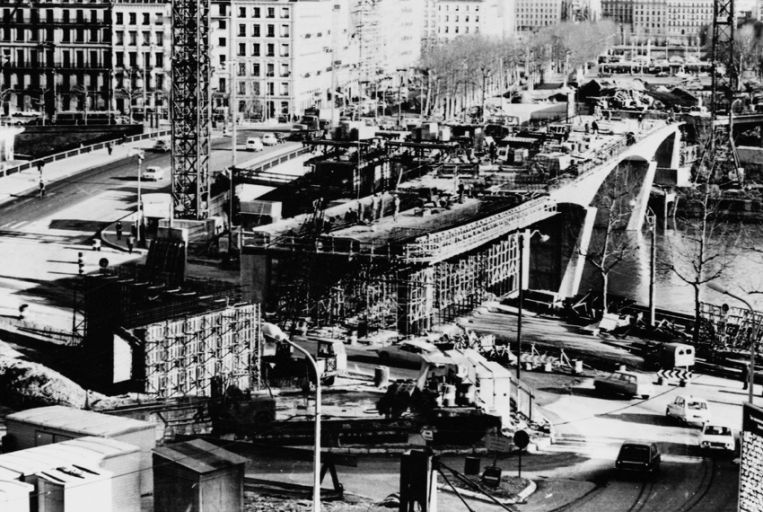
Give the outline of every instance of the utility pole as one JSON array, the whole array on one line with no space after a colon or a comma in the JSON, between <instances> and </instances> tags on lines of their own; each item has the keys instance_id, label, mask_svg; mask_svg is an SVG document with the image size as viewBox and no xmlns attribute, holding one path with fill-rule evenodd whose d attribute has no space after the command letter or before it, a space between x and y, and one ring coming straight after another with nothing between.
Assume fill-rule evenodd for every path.
<instances>
[{"instance_id":1,"label":"utility pole","mask_svg":"<svg viewBox=\"0 0 763 512\"><path fill-rule=\"evenodd\" d=\"M650 255L650 270L649 293L649 312L648 323L650 327L654 327L656 315L655 312L655 302L656 260L656 224L657 218L653 211L649 210L648 216L648 220L651 230Z\"/></svg>"},{"instance_id":2,"label":"utility pole","mask_svg":"<svg viewBox=\"0 0 763 512\"><path fill-rule=\"evenodd\" d=\"M235 58L234 41L236 18L235 7L231 2L230 23L230 53L229 60L231 73L230 74L230 91L229 100L230 104L229 109L231 113L232 125L231 129L232 149L232 161L230 171L229 210L228 243L228 254L231 255L233 244L233 229L234 207L235 188L234 179L234 172L237 162L237 102L235 76L237 72L236 68L237 62Z\"/></svg>"}]
</instances>

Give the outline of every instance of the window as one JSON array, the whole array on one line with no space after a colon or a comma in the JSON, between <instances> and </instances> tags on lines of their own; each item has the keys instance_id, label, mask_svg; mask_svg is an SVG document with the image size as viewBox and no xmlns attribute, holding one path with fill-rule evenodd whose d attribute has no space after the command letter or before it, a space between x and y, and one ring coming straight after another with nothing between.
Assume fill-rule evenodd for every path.
<instances>
[{"instance_id":1,"label":"window","mask_svg":"<svg viewBox=\"0 0 763 512\"><path fill-rule=\"evenodd\" d=\"M287 7L282 7L281 10L281 18L284 19L289 19L290 15L289 8Z\"/></svg>"},{"instance_id":2,"label":"window","mask_svg":"<svg viewBox=\"0 0 763 512\"><path fill-rule=\"evenodd\" d=\"M266 76L269 77L273 77L274 75L274 64L272 63L268 63L267 66Z\"/></svg>"},{"instance_id":3,"label":"window","mask_svg":"<svg viewBox=\"0 0 763 512\"><path fill-rule=\"evenodd\" d=\"M226 63L226 54L225 56L224 54L219 56L219 63L220 67L224 67Z\"/></svg>"},{"instance_id":4,"label":"window","mask_svg":"<svg viewBox=\"0 0 763 512\"><path fill-rule=\"evenodd\" d=\"M267 18L275 18L275 8L271 7L267 9Z\"/></svg>"},{"instance_id":5,"label":"window","mask_svg":"<svg viewBox=\"0 0 763 512\"><path fill-rule=\"evenodd\" d=\"M285 25L281 25L280 37L289 37L290 33L289 29L289 25L283 24Z\"/></svg>"},{"instance_id":6,"label":"window","mask_svg":"<svg viewBox=\"0 0 763 512\"><path fill-rule=\"evenodd\" d=\"M239 24L238 27L238 36L246 37L246 25L244 24Z\"/></svg>"},{"instance_id":7,"label":"window","mask_svg":"<svg viewBox=\"0 0 763 512\"><path fill-rule=\"evenodd\" d=\"M220 91L224 91L227 89L226 85L226 81L224 77L220 77L218 83L218 90Z\"/></svg>"},{"instance_id":8,"label":"window","mask_svg":"<svg viewBox=\"0 0 763 512\"><path fill-rule=\"evenodd\" d=\"M145 32L142 32L142 44L145 45L150 45L150 39L151 33L147 31L143 31Z\"/></svg>"},{"instance_id":9,"label":"window","mask_svg":"<svg viewBox=\"0 0 763 512\"><path fill-rule=\"evenodd\" d=\"M222 30L222 29L226 29L227 25L226 24L226 20L224 19L222 19L218 21L218 28Z\"/></svg>"},{"instance_id":10,"label":"window","mask_svg":"<svg viewBox=\"0 0 763 512\"><path fill-rule=\"evenodd\" d=\"M271 24L268 24L267 27L267 32L266 36L269 37L275 37L275 26Z\"/></svg>"},{"instance_id":11,"label":"window","mask_svg":"<svg viewBox=\"0 0 763 512\"><path fill-rule=\"evenodd\" d=\"M253 31L252 36L255 37L260 37L260 25L258 24L254 24L253 27Z\"/></svg>"},{"instance_id":12,"label":"window","mask_svg":"<svg viewBox=\"0 0 763 512\"><path fill-rule=\"evenodd\" d=\"M226 38L222 37L218 39L218 45L221 47L225 47L227 43Z\"/></svg>"},{"instance_id":13,"label":"window","mask_svg":"<svg viewBox=\"0 0 763 512\"><path fill-rule=\"evenodd\" d=\"M137 65L137 53L135 52L129 52L129 66L132 67L136 67Z\"/></svg>"},{"instance_id":14,"label":"window","mask_svg":"<svg viewBox=\"0 0 763 512\"><path fill-rule=\"evenodd\" d=\"M155 66L158 68L163 68L164 66L164 56L163 52L160 52L155 54Z\"/></svg>"},{"instance_id":15,"label":"window","mask_svg":"<svg viewBox=\"0 0 763 512\"><path fill-rule=\"evenodd\" d=\"M124 67L124 53L122 52L117 52L116 55L116 67Z\"/></svg>"},{"instance_id":16,"label":"window","mask_svg":"<svg viewBox=\"0 0 763 512\"><path fill-rule=\"evenodd\" d=\"M253 94L256 96L258 96L262 93L261 92L260 82L254 82L253 85Z\"/></svg>"},{"instance_id":17,"label":"window","mask_svg":"<svg viewBox=\"0 0 763 512\"><path fill-rule=\"evenodd\" d=\"M156 32L155 35L155 41L156 45L162 45L163 43L164 37L162 32Z\"/></svg>"},{"instance_id":18,"label":"window","mask_svg":"<svg viewBox=\"0 0 763 512\"><path fill-rule=\"evenodd\" d=\"M238 85L238 93L241 95L245 95L246 93L246 83L244 82L239 82Z\"/></svg>"},{"instance_id":19,"label":"window","mask_svg":"<svg viewBox=\"0 0 763 512\"><path fill-rule=\"evenodd\" d=\"M281 44L280 47L280 56L283 57L289 57L289 45L287 44Z\"/></svg>"},{"instance_id":20,"label":"window","mask_svg":"<svg viewBox=\"0 0 763 512\"><path fill-rule=\"evenodd\" d=\"M134 31L130 31L129 34L129 45L136 45L137 34L138 33Z\"/></svg>"},{"instance_id":21,"label":"window","mask_svg":"<svg viewBox=\"0 0 763 512\"><path fill-rule=\"evenodd\" d=\"M155 13L155 25L160 25L164 24L164 19L162 15L162 13Z\"/></svg>"},{"instance_id":22,"label":"window","mask_svg":"<svg viewBox=\"0 0 763 512\"><path fill-rule=\"evenodd\" d=\"M260 55L260 44L258 43L254 43L253 46L252 55L256 57L259 57Z\"/></svg>"},{"instance_id":23,"label":"window","mask_svg":"<svg viewBox=\"0 0 763 512\"><path fill-rule=\"evenodd\" d=\"M289 70L289 65L284 63L283 62L280 66L280 76L283 77L287 77L290 75Z\"/></svg>"},{"instance_id":24,"label":"window","mask_svg":"<svg viewBox=\"0 0 763 512\"><path fill-rule=\"evenodd\" d=\"M256 18L260 18L260 8L258 7L254 7L253 10L253 17Z\"/></svg>"},{"instance_id":25,"label":"window","mask_svg":"<svg viewBox=\"0 0 763 512\"><path fill-rule=\"evenodd\" d=\"M89 41L95 43L99 42L99 38L98 36L99 32L98 29L90 29L90 34Z\"/></svg>"},{"instance_id":26,"label":"window","mask_svg":"<svg viewBox=\"0 0 763 512\"><path fill-rule=\"evenodd\" d=\"M75 42L82 43L84 42L84 29L80 28L78 28L77 30L76 28L75 39L76 37Z\"/></svg>"},{"instance_id":27,"label":"window","mask_svg":"<svg viewBox=\"0 0 763 512\"><path fill-rule=\"evenodd\" d=\"M71 41L70 34L70 30L66 29L63 29L62 38L62 42L67 42L67 43Z\"/></svg>"},{"instance_id":28,"label":"window","mask_svg":"<svg viewBox=\"0 0 763 512\"><path fill-rule=\"evenodd\" d=\"M241 61L238 65L238 76L245 76L246 74L246 63L242 62Z\"/></svg>"},{"instance_id":29,"label":"window","mask_svg":"<svg viewBox=\"0 0 763 512\"><path fill-rule=\"evenodd\" d=\"M244 56L246 55L245 50L246 43L239 43L238 46L238 51L237 55L240 56Z\"/></svg>"},{"instance_id":30,"label":"window","mask_svg":"<svg viewBox=\"0 0 763 512\"><path fill-rule=\"evenodd\" d=\"M267 44L267 52L266 56L271 57L272 57L275 55L274 48L275 45L271 43Z\"/></svg>"},{"instance_id":31,"label":"window","mask_svg":"<svg viewBox=\"0 0 763 512\"><path fill-rule=\"evenodd\" d=\"M122 12L118 12L117 14L116 12L116 24L120 25L123 24L123 14Z\"/></svg>"},{"instance_id":32,"label":"window","mask_svg":"<svg viewBox=\"0 0 763 512\"><path fill-rule=\"evenodd\" d=\"M122 31L116 31L116 44L120 45L124 44L124 32Z\"/></svg>"},{"instance_id":33,"label":"window","mask_svg":"<svg viewBox=\"0 0 763 512\"><path fill-rule=\"evenodd\" d=\"M274 86L275 84L271 82L268 82L267 85L267 95L272 96L275 94L274 91Z\"/></svg>"},{"instance_id":34,"label":"window","mask_svg":"<svg viewBox=\"0 0 763 512\"><path fill-rule=\"evenodd\" d=\"M239 7L238 16L241 18L246 18L246 8L244 7Z\"/></svg>"},{"instance_id":35,"label":"window","mask_svg":"<svg viewBox=\"0 0 763 512\"><path fill-rule=\"evenodd\" d=\"M150 13L142 13L142 24L145 25L149 25L150 23Z\"/></svg>"},{"instance_id":36,"label":"window","mask_svg":"<svg viewBox=\"0 0 763 512\"><path fill-rule=\"evenodd\" d=\"M133 12L127 14L129 14L129 24L131 25L135 25L137 17L136 19L137 14Z\"/></svg>"},{"instance_id":37,"label":"window","mask_svg":"<svg viewBox=\"0 0 763 512\"><path fill-rule=\"evenodd\" d=\"M252 75L255 77L259 77L260 75L260 64L258 63L254 63L252 69Z\"/></svg>"},{"instance_id":38,"label":"window","mask_svg":"<svg viewBox=\"0 0 763 512\"><path fill-rule=\"evenodd\" d=\"M281 90L280 94L283 96L288 96L289 94L289 84L285 82L284 82L282 83L281 84Z\"/></svg>"}]
</instances>

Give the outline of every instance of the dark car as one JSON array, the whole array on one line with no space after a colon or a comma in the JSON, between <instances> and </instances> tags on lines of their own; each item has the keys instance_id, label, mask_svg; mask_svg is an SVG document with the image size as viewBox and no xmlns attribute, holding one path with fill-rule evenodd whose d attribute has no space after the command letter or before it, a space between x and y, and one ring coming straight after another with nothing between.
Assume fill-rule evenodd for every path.
<instances>
[{"instance_id":1,"label":"dark car","mask_svg":"<svg viewBox=\"0 0 763 512\"><path fill-rule=\"evenodd\" d=\"M652 474L658 472L660 467L661 457L658 447L655 443L631 442L625 442L621 447L615 465L616 470Z\"/></svg>"}]
</instances>

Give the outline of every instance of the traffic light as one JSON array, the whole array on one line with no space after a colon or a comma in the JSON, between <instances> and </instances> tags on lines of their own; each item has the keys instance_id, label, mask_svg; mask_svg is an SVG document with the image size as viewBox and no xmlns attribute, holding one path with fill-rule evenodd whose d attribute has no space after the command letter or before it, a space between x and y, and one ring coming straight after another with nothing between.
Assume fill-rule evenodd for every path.
<instances>
[{"instance_id":1,"label":"traffic light","mask_svg":"<svg viewBox=\"0 0 763 512\"><path fill-rule=\"evenodd\" d=\"M84 263L83 254L82 252L78 252L78 258L77 263L78 265L79 275L83 275L84 273Z\"/></svg>"}]
</instances>

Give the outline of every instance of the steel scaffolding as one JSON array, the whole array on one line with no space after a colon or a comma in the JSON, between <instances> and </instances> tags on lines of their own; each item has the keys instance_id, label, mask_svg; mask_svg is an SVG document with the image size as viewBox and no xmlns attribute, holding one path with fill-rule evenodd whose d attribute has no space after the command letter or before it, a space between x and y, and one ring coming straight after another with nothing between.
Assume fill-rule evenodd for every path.
<instances>
[{"instance_id":1,"label":"steel scaffolding","mask_svg":"<svg viewBox=\"0 0 763 512\"><path fill-rule=\"evenodd\" d=\"M210 89L209 25L210 11L210 0L173 0L172 8L173 49L171 103L172 157L171 161L173 208L175 218L201 220L208 216L210 191L209 168L211 106Z\"/></svg>"}]
</instances>

